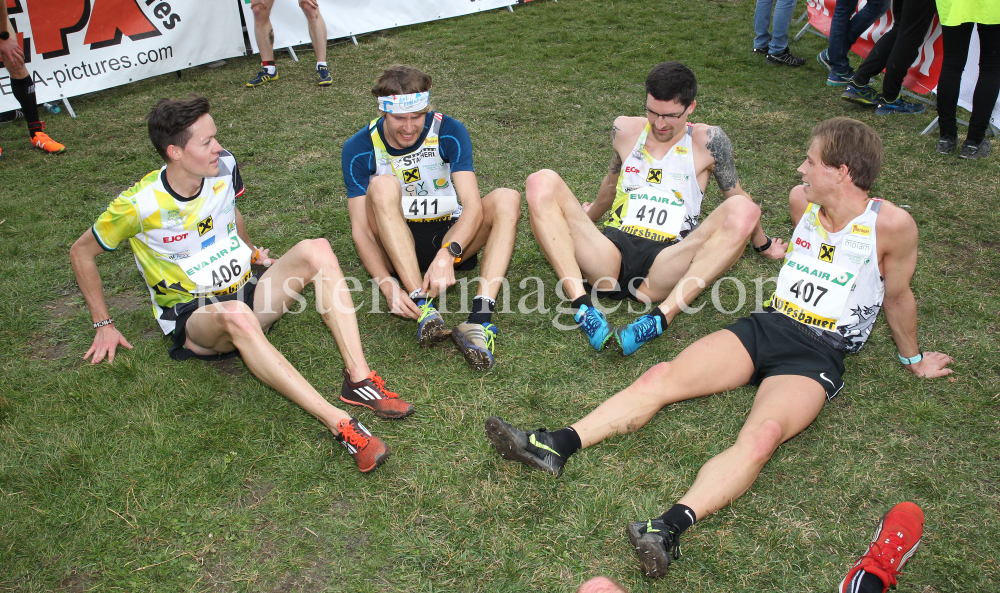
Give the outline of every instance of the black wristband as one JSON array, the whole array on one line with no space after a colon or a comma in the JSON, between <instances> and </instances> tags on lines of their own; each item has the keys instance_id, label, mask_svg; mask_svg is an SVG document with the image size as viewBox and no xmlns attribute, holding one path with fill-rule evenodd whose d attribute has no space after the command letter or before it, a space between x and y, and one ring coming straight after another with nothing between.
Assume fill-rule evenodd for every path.
<instances>
[{"instance_id":1,"label":"black wristband","mask_svg":"<svg viewBox=\"0 0 1000 593\"><path fill-rule=\"evenodd\" d=\"M762 245L758 247L751 244L753 248L756 253L761 253L767 250L772 244L772 238L765 235L767 237L767 241Z\"/></svg>"},{"instance_id":2,"label":"black wristband","mask_svg":"<svg viewBox=\"0 0 1000 593\"><path fill-rule=\"evenodd\" d=\"M97 322L93 323L93 327L95 330L99 328L104 326L113 324L114 323L113 318L107 318L107 319Z\"/></svg>"}]
</instances>

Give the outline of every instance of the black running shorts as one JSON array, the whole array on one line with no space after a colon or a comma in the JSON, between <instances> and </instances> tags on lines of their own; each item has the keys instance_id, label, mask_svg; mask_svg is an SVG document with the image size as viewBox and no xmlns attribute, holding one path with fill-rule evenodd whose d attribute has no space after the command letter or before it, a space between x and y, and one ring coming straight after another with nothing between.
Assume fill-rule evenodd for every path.
<instances>
[{"instance_id":1,"label":"black running shorts","mask_svg":"<svg viewBox=\"0 0 1000 593\"><path fill-rule=\"evenodd\" d=\"M173 308L173 313L176 317L176 324L175 329L172 333L172 343L168 352L170 357L175 360L185 360L189 358L194 358L211 361L217 361L232 358L238 355L239 351L235 349L229 352L210 355L200 355L184 347L186 340L185 326L189 318L197 309L215 303L239 300L245 303L252 309L256 287L259 280L267 271L260 273L255 272L243 287L235 293L203 299L195 299L189 302L177 304Z\"/></svg>"},{"instance_id":2,"label":"black running shorts","mask_svg":"<svg viewBox=\"0 0 1000 593\"><path fill-rule=\"evenodd\" d=\"M414 239L414 245L419 267L421 274L425 273L441 248L444 236L458 219L452 218L444 221L424 222L407 222ZM456 270L466 271L474 268L478 261L477 254L467 254L468 256L456 266Z\"/></svg>"},{"instance_id":3,"label":"black running shorts","mask_svg":"<svg viewBox=\"0 0 1000 593\"><path fill-rule=\"evenodd\" d=\"M843 353L823 343L804 326L780 313L772 311L752 314L739 320L726 328L738 337L754 362L754 373L750 380L753 385L759 385L766 377L782 375L793 375L809 377L822 385L829 401L836 396L844 386L842 376L845 371Z\"/></svg>"},{"instance_id":4,"label":"black running shorts","mask_svg":"<svg viewBox=\"0 0 1000 593\"><path fill-rule=\"evenodd\" d=\"M618 289L610 291L598 291L599 296L620 300L629 299L639 301L637 291L644 281L655 259L662 250L678 242L678 241L661 242L628 234L615 227L605 227L603 233L615 246L621 254L621 262L618 277Z\"/></svg>"}]
</instances>

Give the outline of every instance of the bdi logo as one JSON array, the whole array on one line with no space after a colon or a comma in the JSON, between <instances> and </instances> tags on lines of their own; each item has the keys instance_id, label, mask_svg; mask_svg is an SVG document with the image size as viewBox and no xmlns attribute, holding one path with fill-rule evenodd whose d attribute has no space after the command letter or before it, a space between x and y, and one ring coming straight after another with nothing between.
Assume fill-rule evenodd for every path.
<instances>
[{"instance_id":1,"label":"bdi logo","mask_svg":"<svg viewBox=\"0 0 1000 593\"><path fill-rule=\"evenodd\" d=\"M124 35L134 42L162 34L139 6L140 2L151 8L153 16L161 21L162 27L172 30L182 18L173 12L169 3L162 0L13 0L17 7L10 10L12 15L23 11L18 4L23 1L29 14L36 53L47 59L70 54L67 35L86 29L84 44L96 49L120 44ZM30 41L26 38L25 45L26 62Z\"/></svg>"},{"instance_id":2,"label":"bdi logo","mask_svg":"<svg viewBox=\"0 0 1000 593\"><path fill-rule=\"evenodd\" d=\"M184 240L188 235L188 233L183 233L183 234L172 236L168 236L164 238L164 243L172 243Z\"/></svg>"}]
</instances>

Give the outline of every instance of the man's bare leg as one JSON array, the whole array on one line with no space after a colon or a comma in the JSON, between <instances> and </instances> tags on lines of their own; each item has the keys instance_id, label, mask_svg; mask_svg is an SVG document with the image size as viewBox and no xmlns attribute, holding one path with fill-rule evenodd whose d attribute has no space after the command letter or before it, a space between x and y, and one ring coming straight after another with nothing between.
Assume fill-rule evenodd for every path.
<instances>
[{"instance_id":1,"label":"man's bare leg","mask_svg":"<svg viewBox=\"0 0 1000 593\"><path fill-rule=\"evenodd\" d=\"M251 6L254 16L254 30L255 38L262 61L274 61L273 42L273 29L269 18L274 0L254 0Z\"/></svg>"},{"instance_id":2,"label":"man's bare leg","mask_svg":"<svg viewBox=\"0 0 1000 593\"><path fill-rule=\"evenodd\" d=\"M402 190L396 177L388 174L376 177L370 181L365 199L369 222L377 240L388 257L407 292L411 293L422 287L423 277L420 272L412 234L409 229L402 211L401 198Z\"/></svg>"},{"instance_id":3,"label":"man's bare leg","mask_svg":"<svg viewBox=\"0 0 1000 593\"><path fill-rule=\"evenodd\" d=\"M319 9L318 4L314 5L315 0L299 0L299 5L307 18L309 31L310 36L317 62L325 62L327 49L327 30L323 16Z\"/></svg>"},{"instance_id":4,"label":"man's bare leg","mask_svg":"<svg viewBox=\"0 0 1000 593\"><path fill-rule=\"evenodd\" d=\"M568 298L577 299L585 294L583 277L601 290L614 289L614 282L597 282L603 278L617 279L622 257L614 244L601 233L583 210L582 206L561 177L553 171L545 169L532 174L526 179L526 195L533 234L560 281Z\"/></svg>"},{"instance_id":5,"label":"man's bare leg","mask_svg":"<svg viewBox=\"0 0 1000 593\"><path fill-rule=\"evenodd\" d=\"M520 195L517 191L500 187L486 195L482 200L484 214L483 223L466 251L471 254L483 250L480 274L485 281L479 284L477 295L496 299L503 284L512 254L516 236L516 227L521 216Z\"/></svg>"}]
</instances>

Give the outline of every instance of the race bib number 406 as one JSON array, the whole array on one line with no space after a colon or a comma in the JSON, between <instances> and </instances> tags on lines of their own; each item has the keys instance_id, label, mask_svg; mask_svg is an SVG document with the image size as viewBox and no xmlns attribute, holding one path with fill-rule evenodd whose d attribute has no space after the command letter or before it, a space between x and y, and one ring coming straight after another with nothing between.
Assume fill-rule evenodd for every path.
<instances>
[{"instance_id":1,"label":"race bib number 406","mask_svg":"<svg viewBox=\"0 0 1000 593\"><path fill-rule=\"evenodd\" d=\"M857 276L836 264L825 262L797 252L789 254L779 274L776 291L772 303L773 308L800 322L827 330L835 330L837 321L842 314Z\"/></svg>"},{"instance_id":2,"label":"race bib number 406","mask_svg":"<svg viewBox=\"0 0 1000 593\"><path fill-rule=\"evenodd\" d=\"M190 258L191 264L185 269L185 273L197 285L196 293L220 295L229 294L239 289L249 278L251 273L250 266L252 250L234 233L218 246L202 250Z\"/></svg>"},{"instance_id":3,"label":"race bib number 406","mask_svg":"<svg viewBox=\"0 0 1000 593\"><path fill-rule=\"evenodd\" d=\"M672 191L651 187L643 187L629 193L627 211L620 228L623 232L660 241L669 241L675 239L679 233L685 218L684 200Z\"/></svg>"}]
</instances>

